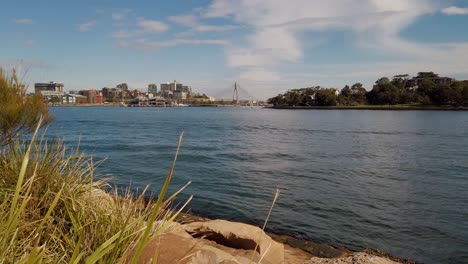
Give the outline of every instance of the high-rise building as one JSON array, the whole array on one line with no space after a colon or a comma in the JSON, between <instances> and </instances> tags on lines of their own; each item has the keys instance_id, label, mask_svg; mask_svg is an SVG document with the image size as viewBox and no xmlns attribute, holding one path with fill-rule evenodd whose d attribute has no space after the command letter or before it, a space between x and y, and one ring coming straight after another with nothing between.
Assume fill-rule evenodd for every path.
<instances>
[{"instance_id":1,"label":"high-rise building","mask_svg":"<svg viewBox=\"0 0 468 264\"><path fill-rule=\"evenodd\" d=\"M118 89L120 89L124 91L128 91L128 84L126 83L121 83L123 84L119 84L115 87Z\"/></svg>"},{"instance_id":2,"label":"high-rise building","mask_svg":"<svg viewBox=\"0 0 468 264\"><path fill-rule=\"evenodd\" d=\"M160 84L160 88L161 92L168 91L170 91L170 83L168 82L164 84Z\"/></svg>"},{"instance_id":3,"label":"high-rise building","mask_svg":"<svg viewBox=\"0 0 468 264\"><path fill-rule=\"evenodd\" d=\"M180 83L177 83L177 80L172 83L168 82L164 84L160 84L160 91L163 97L168 98L174 97L175 98L182 99L190 98L192 95L192 88L191 86L187 86Z\"/></svg>"},{"instance_id":4,"label":"high-rise building","mask_svg":"<svg viewBox=\"0 0 468 264\"><path fill-rule=\"evenodd\" d=\"M151 93L155 95L157 94L157 85L155 84L149 84L148 87L148 93Z\"/></svg>"}]
</instances>

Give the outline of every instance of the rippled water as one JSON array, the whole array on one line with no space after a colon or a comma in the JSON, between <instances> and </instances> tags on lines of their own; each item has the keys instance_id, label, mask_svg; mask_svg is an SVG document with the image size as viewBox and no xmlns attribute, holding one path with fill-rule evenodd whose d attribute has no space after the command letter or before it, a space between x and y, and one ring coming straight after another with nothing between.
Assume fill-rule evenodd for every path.
<instances>
[{"instance_id":1,"label":"rippled water","mask_svg":"<svg viewBox=\"0 0 468 264\"><path fill-rule=\"evenodd\" d=\"M172 191L190 181L194 181L181 198L193 194L192 210L198 214L261 224L265 217L277 187L281 189L281 194L269 223L269 228L275 232L284 233L315 241L353 248L376 248L397 256L411 258L429 263L468 263L468 112L406 111L298 111L251 108L125 108L97 107L93 108L53 108L57 118L48 130L49 136L58 136L74 147L81 139L80 148L100 159L108 158L99 171L113 176L115 184L136 189L152 183L156 192L168 171L175 149L179 133L184 131L185 135L172 186Z\"/></svg>"}]
</instances>

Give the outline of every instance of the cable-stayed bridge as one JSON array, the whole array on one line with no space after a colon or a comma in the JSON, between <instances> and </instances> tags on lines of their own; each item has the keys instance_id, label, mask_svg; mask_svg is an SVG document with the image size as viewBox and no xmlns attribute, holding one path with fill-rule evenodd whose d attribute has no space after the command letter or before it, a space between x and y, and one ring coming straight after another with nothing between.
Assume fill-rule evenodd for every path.
<instances>
[{"instance_id":1,"label":"cable-stayed bridge","mask_svg":"<svg viewBox=\"0 0 468 264\"><path fill-rule=\"evenodd\" d=\"M214 96L217 100L230 101L231 101L235 103L238 103L242 101L255 101L255 99L246 89L242 87L239 83L235 82L234 84L230 85L227 87L223 87L217 92L213 93L213 98Z\"/></svg>"}]
</instances>

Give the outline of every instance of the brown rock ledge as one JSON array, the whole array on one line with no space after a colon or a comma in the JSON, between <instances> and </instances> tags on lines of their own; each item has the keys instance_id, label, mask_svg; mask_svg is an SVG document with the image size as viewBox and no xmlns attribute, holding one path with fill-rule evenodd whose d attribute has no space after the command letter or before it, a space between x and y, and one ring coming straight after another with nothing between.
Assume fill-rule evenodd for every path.
<instances>
[{"instance_id":1,"label":"brown rock ledge","mask_svg":"<svg viewBox=\"0 0 468 264\"><path fill-rule=\"evenodd\" d=\"M223 220L208 220L200 218L195 222L186 217L183 224L174 223L167 232L151 240L144 248L138 263L147 263L152 261L156 255L158 264L174 263L191 264L219 263L226 264L252 264L256 263L269 264L352 264L393 264L401 262L372 252L354 252L344 249L339 249L323 244L319 244L300 240L285 236L268 235L259 228L251 225ZM130 252L127 259L128 261L135 252Z\"/></svg>"}]
</instances>

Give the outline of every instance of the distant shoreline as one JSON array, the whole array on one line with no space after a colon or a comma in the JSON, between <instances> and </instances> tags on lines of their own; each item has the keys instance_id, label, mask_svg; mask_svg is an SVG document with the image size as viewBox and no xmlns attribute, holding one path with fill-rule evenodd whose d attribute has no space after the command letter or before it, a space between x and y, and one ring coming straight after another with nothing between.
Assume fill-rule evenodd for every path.
<instances>
[{"instance_id":1,"label":"distant shoreline","mask_svg":"<svg viewBox=\"0 0 468 264\"><path fill-rule=\"evenodd\" d=\"M264 107L269 109L288 110L380 110L403 111L409 111L413 110L422 111L426 110L427 111L468 111L468 107L435 106L394 106L390 105L386 106L378 105L374 106L370 105L364 106L278 106Z\"/></svg>"}]
</instances>

